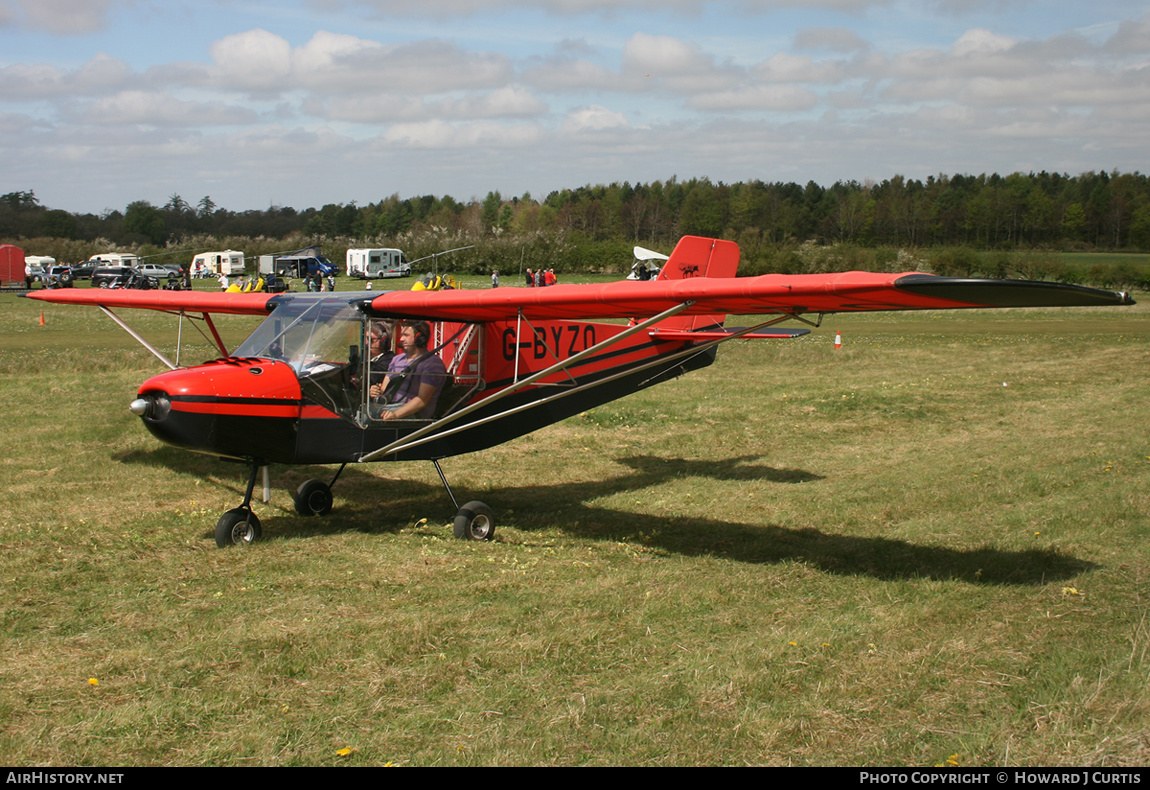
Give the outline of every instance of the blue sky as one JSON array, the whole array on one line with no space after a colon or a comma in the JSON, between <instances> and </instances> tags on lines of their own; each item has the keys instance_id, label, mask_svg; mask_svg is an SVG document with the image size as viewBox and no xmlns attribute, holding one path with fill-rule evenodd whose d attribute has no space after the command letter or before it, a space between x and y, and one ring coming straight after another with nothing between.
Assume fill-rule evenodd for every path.
<instances>
[{"instance_id":1,"label":"blue sky","mask_svg":"<svg viewBox=\"0 0 1150 790\"><path fill-rule=\"evenodd\" d=\"M32 189L45 206L97 213L141 199L161 205L174 193L195 204L204 195L233 210L375 201L390 195L450 194L464 200L496 189L508 196L597 183L700 177L729 182L747 180L815 182L1044 169L1075 174L1089 170L1146 171L1150 117L1150 11L1130 0L1027 2L1016 0L740 0L729 2L686 0L265 0L0 0L0 193Z\"/></svg>"}]
</instances>

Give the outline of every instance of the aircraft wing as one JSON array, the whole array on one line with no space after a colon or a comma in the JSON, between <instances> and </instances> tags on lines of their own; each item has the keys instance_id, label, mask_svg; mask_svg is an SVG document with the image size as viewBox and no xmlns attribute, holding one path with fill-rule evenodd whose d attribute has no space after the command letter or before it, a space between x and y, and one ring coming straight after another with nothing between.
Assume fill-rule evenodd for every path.
<instances>
[{"instance_id":1,"label":"aircraft wing","mask_svg":"<svg viewBox=\"0 0 1150 790\"><path fill-rule=\"evenodd\" d=\"M267 315L272 309L270 302L278 294L150 290L146 291L127 289L73 289L52 289L22 294L27 298L55 304L84 305L112 308L132 308L157 310L167 312L186 312Z\"/></svg>"},{"instance_id":2,"label":"aircraft wing","mask_svg":"<svg viewBox=\"0 0 1150 790\"><path fill-rule=\"evenodd\" d=\"M372 311L380 315L471 322L509 319L521 314L529 318L558 319L630 318L656 315L679 304L691 303L684 314L787 314L1009 307L1134 305L1128 294L1041 281L950 278L911 272L896 274L846 272L842 273L799 275L766 275L744 278L718 278L702 277L648 282L624 281L602 284L480 290L430 291L394 291L373 298Z\"/></svg>"}]
</instances>

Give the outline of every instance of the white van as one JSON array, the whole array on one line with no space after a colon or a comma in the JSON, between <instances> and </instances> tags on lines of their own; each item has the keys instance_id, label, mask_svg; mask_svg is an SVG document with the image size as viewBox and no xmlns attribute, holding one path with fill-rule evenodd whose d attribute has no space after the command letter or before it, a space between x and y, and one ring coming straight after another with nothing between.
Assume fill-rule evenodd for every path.
<instances>
[{"instance_id":1,"label":"white van","mask_svg":"<svg viewBox=\"0 0 1150 790\"><path fill-rule=\"evenodd\" d=\"M202 277L217 276L221 273L230 276L245 273L245 258L244 253L232 250L225 251L207 252L196 255L191 264L191 272L193 277Z\"/></svg>"},{"instance_id":2,"label":"white van","mask_svg":"<svg viewBox=\"0 0 1150 790\"><path fill-rule=\"evenodd\" d=\"M412 271L411 266L403 252L394 248L381 248L377 249L348 249L346 253L346 276L364 279L374 279L410 276Z\"/></svg>"}]
</instances>

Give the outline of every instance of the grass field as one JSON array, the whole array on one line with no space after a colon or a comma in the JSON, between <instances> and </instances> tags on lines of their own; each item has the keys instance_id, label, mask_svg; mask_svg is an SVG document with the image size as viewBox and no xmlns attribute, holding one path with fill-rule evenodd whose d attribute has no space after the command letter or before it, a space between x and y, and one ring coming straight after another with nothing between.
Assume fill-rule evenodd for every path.
<instances>
[{"instance_id":1,"label":"grass field","mask_svg":"<svg viewBox=\"0 0 1150 790\"><path fill-rule=\"evenodd\" d=\"M0 747L12 765L1020 765L1144 765L1150 762L1150 466L1148 364L1150 296L1133 308L831 316L812 336L794 341L731 343L714 366L486 452L443 462L457 492L491 503L500 522L495 542L480 544L450 539L452 509L429 463L350 467L334 490L337 511L322 520L296 516L286 490L325 470L273 467L273 502L258 506L266 540L246 549L216 550L210 530L242 496L244 468L158 446L125 408L140 382L160 366L96 310L51 307L0 295L0 401L7 412L0 456ZM148 314L131 316L149 334L174 343L172 319ZM225 333L235 342L253 321L224 317Z\"/></svg>"}]
</instances>

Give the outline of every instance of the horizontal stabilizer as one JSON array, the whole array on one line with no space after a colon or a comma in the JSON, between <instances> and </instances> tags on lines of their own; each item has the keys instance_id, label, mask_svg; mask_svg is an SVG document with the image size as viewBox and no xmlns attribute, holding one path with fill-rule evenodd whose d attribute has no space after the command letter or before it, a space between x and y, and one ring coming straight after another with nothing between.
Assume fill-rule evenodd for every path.
<instances>
[{"instance_id":1,"label":"horizontal stabilizer","mask_svg":"<svg viewBox=\"0 0 1150 790\"><path fill-rule=\"evenodd\" d=\"M704 341L724 339L740 332L744 328L713 328L708 330L676 330L656 329L650 332L650 338L657 340L673 340L677 341L692 340ZM765 331L742 334L739 339L789 339L809 334L811 330L804 328L778 328Z\"/></svg>"}]
</instances>

